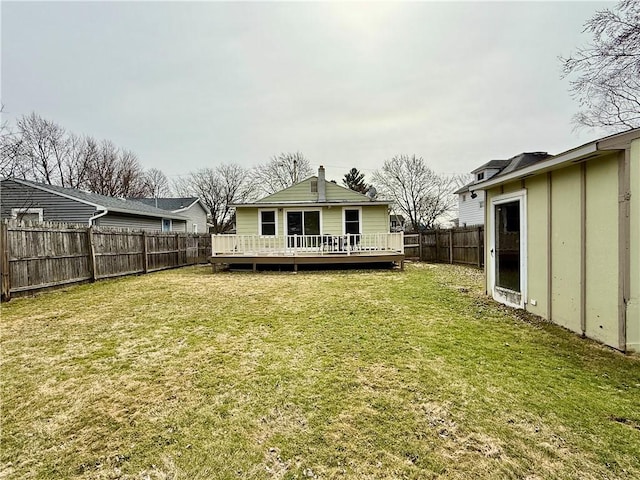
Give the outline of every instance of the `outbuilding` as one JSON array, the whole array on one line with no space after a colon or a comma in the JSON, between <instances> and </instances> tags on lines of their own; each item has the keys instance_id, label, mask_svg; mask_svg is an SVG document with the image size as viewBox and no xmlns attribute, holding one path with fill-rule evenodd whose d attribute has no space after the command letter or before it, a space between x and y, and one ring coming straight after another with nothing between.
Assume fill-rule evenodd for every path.
<instances>
[{"instance_id":1,"label":"outbuilding","mask_svg":"<svg viewBox=\"0 0 640 480\"><path fill-rule=\"evenodd\" d=\"M569 329L623 351L640 351L640 128L600 139L530 164L508 166L492 178L474 185L473 189L485 191L485 218L486 292L496 300L511 306L524 309Z\"/></svg>"}]
</instances>

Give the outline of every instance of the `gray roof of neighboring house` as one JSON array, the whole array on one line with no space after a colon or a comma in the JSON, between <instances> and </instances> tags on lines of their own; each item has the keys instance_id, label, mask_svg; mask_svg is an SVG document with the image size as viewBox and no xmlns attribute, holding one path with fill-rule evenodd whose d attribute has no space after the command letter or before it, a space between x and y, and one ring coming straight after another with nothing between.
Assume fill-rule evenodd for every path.
<instances>
[{"instance_id":1,"label":"gray roof of neighboring house","mask_svg":"<svg viewBox=\"0 0 640 480\"><path fill-rule=\"evenodd\" d=\"M510 161L511 160L490 160L490 161L475 169L470 173L476 173L486 169L501 169L508 165Z\"/></svg>"},{"instance_id":2,"label":"gray roof of neighboring house","mask_svg":"<svg viewBox=\"0 0 640 480\"><path fill-rule=\"evenodd\" d=\"M454 192L454 194L461 194L469 191L471 186L475 183L477 182L473 181L463 186L459 189Z\"/></svg>"},{"instance_id":3,"label":"gray roof of neighboring house","mask_svg":"<svg viewBox=\"0 0 640 480\"><path fill-rule=\"evenodd\" d=\"M553 156L545 152L524 152L513 157L507 160L492 160L473 170L472 173L476 173L488 169L498 169L501 170L491 177L489 178L495 178L529 166L535 163ZM454 194L462 194L471 191L471 187L489 179L483 179L485 180L478 181L474 180L455 191Z\"/></svg>"},{"instance_id":4,"label":"gray roof of neighboring house","mask_svg":"<svg viewBox=\"0 0 640 480\"><path fill-rule=\"evenodd\" d=\"M150 206L154 206L163 210L176 211L185 209L200 201L198 197L180 197L178 198L131 198L130 200L143 203ZM200 202L202 207L206 210L206 207Z\"/></svg>"},{"instance_id":5,"label":"gray roof of neighboring house","mask_svg":"<svg viewBox=\"0 0 640 480\"><path fill-rule=\"evenodd\" d=\"M105 210L136 215L186 220L186 217L136 201L129 200L121 198L116 198L76 189L63 187L14 178L7 178L10 180L28 186L76 200L83 203L95 206L97 210Z\"/></svg>"},{"instance_id":6,"label":"gray roof of neighboring house","mask_svg":"<svg viewBox=\"0 0 640 480\"><path fill-rule=\"evenodd\" d=\"M507 174L513 171L521 169L531 165L539 161L543 160L552 156L546 152L526 152L515 156L510 159L508 165L506 166L499 172L493 177L495 177Z\"/></svg>"}]
</instances>

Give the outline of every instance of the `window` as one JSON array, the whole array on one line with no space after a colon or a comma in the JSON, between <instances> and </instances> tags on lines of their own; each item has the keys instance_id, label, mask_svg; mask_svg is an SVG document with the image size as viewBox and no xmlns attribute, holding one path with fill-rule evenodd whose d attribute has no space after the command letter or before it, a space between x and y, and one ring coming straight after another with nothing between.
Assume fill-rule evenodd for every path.
<instances>
[{"instance_id":1,"label":"window","mask_svg":"<svg viewBox=\"0 0 640 480\"><path fill-rule=\"evenodd\" d=\"M172 229L172 220L170 219L162 219L162 232L170 232Z\"/></svg>"},{"instance_id":2,"label":"window","mask_svg":"<svg viewBox=\"0 0 640 480\"><path fill-rule=\"evenodd\" d=\"M320 235L320 211L316 210L311 211L291 211L287 212L287 235Z\"/></svg>"},{"instance_id":3,"label":"window","mask_svg":"<svg viewBox=\"0 0 640 480\"><path fill-rule=\"evenodd\" d=\"M37 222L43 222L43 208L13 208L11 211L13 218L20 221Z\"/></svg>"},{"instance_id":4,"label":"window","mask_svg":"<svg viewBox=\"0 0 640 480\"><path fill-rule=\"evenodd\" d=\"M481 172L477 174L477 180L479 181L484 179L485 172Z\"/></svg>"},{"instance_id":5,"label":"window","mask_svg":"<svg viewBox=\"0 0 640 480\"><path fill-rule=\"evenodd\" d=\"M462 202L465 202L466 200L466 194L463 194L462 197Z\"/></svg>"},{"instance_id":6,"label":"window","mask_svg":"<svg viewBox=\"0 0 640 480\"><path fill-rule=\"evenodd\" d=\"M360 209L344 209L344 234L360 234Z\"/></svg>"},{"instance_id":7,"label":"window","mask_svg":"<svg viewBox=\"0 0 640 480\"><path fill-rule=\"evenodd\" d=\"M192 230L193 233L198 233L198 226L195 222L192 226L193 227Z\"/></svg>"},{"instance_id":8,"label":"window","mask_svg":"<svg viewBox=\"0 0 640 480\"><path fill-rule=\"evenodd\" d=\"M277 230L276 217L276 210L261 210L260 213L260 234L264 236L272 236L276 235Z\"/></svg>"},{"instance_id":9,"label":"window","mask_svg":"<svg viewBox=\"0 0 640 480\"><path fill-rule=\"evenodd\" d=\"M316 180L311 180L310 184L311 192L312 193L317 193L318 191L318 181Z\"/></svg>"}]
</instances>

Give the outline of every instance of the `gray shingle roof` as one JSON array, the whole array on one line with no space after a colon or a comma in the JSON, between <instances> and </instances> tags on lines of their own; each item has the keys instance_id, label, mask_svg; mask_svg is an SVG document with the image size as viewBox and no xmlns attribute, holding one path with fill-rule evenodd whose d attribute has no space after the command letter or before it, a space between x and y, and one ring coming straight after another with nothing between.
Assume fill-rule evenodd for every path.
<instances>
[{"instance_id":1,"label":"gray shingle roof","mask_svg":"<svg viewBox=\"0 0 640 480\"><path fill-rule=\"evenodd\" d=\"M99 210L105 209L116 212L174 219L186 220L186 217L139 202L120 198L116 198L76 189L44 184L27 180L11 178L13 181L42 190L68 197L75 199L83 203L94 205Z\"/></svg>"},{"instance_id":2,"label":"gray shingle roof","mask_svg":"<svg viewBox=\"0 0 640 480\"><path fill-rule=\"evenodd\" d=\"M182 197L178 198L131 198L130 200L146 204L146 205L153 206L165 210L174 211L189 207L194 203L198 201L198 197Z\"/></svg>"},{"instance_id":3,"label":"gray shingle roof","mask_svg":"<svg viewBox=\"0 0 640 480\"><path fill-rule=\"evenodd\" d=\"M508 165L510 161L511 160L499 160L495 159L497 160L492 160L473 170L471 173L476 173L486 169L501 169Z\"/></svg>"}]
</instances>

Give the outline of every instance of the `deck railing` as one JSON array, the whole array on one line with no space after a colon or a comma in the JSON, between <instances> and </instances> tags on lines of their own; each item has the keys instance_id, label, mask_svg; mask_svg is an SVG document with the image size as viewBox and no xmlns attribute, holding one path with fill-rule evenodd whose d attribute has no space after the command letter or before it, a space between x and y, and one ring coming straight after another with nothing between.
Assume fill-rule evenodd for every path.
<instances>
[{"instance_id":1,"label":"deck railing","mask_svg":"<svg viewBox=\"0 0 640 480\"><path fill-rule=\"evenodd\" d=\"M244 235L212 235L212 255L288 255L309 254L320 255L343 254L347 255L370 252L404 252L403 232L393 233L354 234L336 235L298 235L276 236Z\"/></svg>"}]
</instances>

